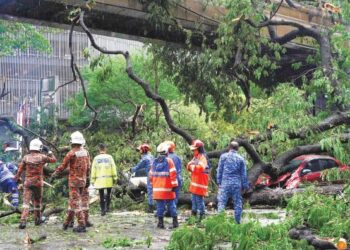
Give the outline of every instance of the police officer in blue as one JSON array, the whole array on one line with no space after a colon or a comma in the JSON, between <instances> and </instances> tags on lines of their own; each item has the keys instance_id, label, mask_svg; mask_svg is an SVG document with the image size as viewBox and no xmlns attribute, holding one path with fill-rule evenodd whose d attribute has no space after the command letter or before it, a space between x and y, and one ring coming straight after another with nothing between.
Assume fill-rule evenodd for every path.
<instances>
[{"instance_id":1,"label":"police officer in blue","mask_svg":"<svg viewBox=\"0 0 350 250\"><path fill-rule=\"evenodd\" d=\"M235 219L236 223L240 224L241 220L243 202L242 201L241 191L248 190L249 186L245 161L243 157L237 153L239 146L238 142L232 141L229 146L229 152L222 154L219 161L217 172L217 182L219 186L218 203L218 211L221 212L225 210L226 205L227 201L230 197L233 199L234 203Z\"/></svg>"},{"instance_id":2,"label":"police officer in blue","mask_svg":"<svg viewBox=\"0 0 350 250\"><path fill-rule=\"evenodd\" d=\"M131 168L131 172L134 173L142 169L145 169L147 174L147 188L148 202L148 206L147 213L153 213L154 208L153 203L152 190L152 186L150 183L149 176L149 172L154 159L150 152L151 148L148 144L144 143L143 142L137 149L141 154L141 159L137 165L135 167Z\"/></svg>"},{"instance_id":3,"label":"police officer in blue","mask_svg":"<svg viewBox=\"0 0 350 250\"><path fill-rule=\"evenodd\" d=\"M12 172L8 169L4 163L0 160L0 191L5 193L9 193L10 195L11 208L14 209L18 209L19 203L19 192L18 190L16 181L14 180L14 176Z\"/></svg>"}]
</instances>

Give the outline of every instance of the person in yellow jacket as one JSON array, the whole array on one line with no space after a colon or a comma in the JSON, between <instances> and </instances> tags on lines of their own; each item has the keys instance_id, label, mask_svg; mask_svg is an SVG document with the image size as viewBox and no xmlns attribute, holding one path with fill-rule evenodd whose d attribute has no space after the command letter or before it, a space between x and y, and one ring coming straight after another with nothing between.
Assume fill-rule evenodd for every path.
<instances>
[{"instance_id":1,"label":"person in yellow jacket","mask_svg":"<svg viewBox=\"0 0 350 250\"><path fill-rule=\"evenodd\" d=\"M100 199L101 215L104 216L109 210L111 198L111 190L115 181L117 180L117 175L116 166L112 156L107 153L107 146L103 143L99 143L99 154L93 160L91 172L91 182L95 188L99 190ZM106 189L106 194L104 193Z\"/></svg>"}]
</instances>

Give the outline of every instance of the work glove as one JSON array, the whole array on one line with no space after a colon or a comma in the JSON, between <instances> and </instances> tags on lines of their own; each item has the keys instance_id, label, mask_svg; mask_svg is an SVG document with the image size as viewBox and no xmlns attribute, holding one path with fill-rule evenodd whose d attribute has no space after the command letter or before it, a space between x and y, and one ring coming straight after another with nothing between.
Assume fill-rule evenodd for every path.
<instances>
[{"instance_id":1,"label":"work glove","mask_svg":"<svg viewBox=\"0 0 350 250\"><path fill-rule=\"evenodd\" d=\"M50 149L48 152L48 155L52 155L53 153Z\"/></svg>"}]
</instances>

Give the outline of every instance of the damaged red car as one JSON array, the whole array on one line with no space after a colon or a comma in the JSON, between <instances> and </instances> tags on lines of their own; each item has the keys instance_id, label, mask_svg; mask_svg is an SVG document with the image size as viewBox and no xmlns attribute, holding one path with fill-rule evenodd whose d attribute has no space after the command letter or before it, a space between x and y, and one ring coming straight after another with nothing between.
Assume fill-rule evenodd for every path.
<instances>
[{"instance_id":1,"label":"damaged red car","mask_svg":"<svg viewBox=\"0 0 350 250\"><path fill-rule=\"evenodd\" d=\"M302 155L297 157L290 161L287 165L283 167L280 174L276 180L272 179L269 175L265 174L260 175L256 183L256 186L279 187L290 189L299 187L300 183L311 182L318 182L322 181L322 176L321 178L322 171L333 168L337 168L341 171L347 170L350 171L350 166L344 165L338 160L330 156L322 155Z\"/></svg>"}]
</instances>

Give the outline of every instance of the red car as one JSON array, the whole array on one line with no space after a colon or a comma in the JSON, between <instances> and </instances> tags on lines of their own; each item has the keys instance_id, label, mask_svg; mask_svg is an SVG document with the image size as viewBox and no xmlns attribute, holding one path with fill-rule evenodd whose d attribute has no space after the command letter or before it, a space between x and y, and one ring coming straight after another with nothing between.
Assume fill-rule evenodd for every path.
<instances>
[{"instance_id":1,"label":"red car","mask_svg":"<svg viewBox=\"0 0 350 250\"><path fill-rule=\"evenodd\" d=\"M322 171L328 169L338 167L340 171L349 170L350 172L350 167L343 164L335 158L329 156L323 155L302 155L295 158L291 161L287 165L283 167L281 173L275 181L269 175L265 174L260 175L255 185L261 186L276 187L282 187L288 189L297 188L300 183L307 182L311 182L322 181L321 174Z\"/></svg>"}]
</instances>

